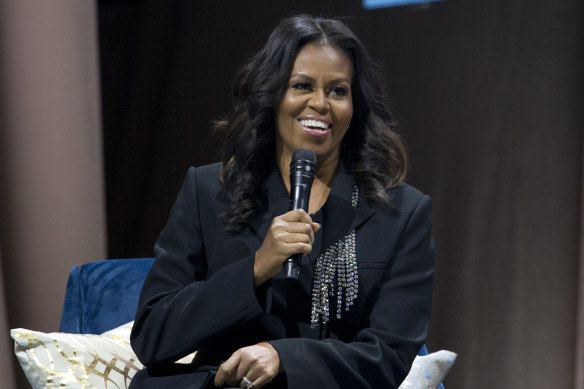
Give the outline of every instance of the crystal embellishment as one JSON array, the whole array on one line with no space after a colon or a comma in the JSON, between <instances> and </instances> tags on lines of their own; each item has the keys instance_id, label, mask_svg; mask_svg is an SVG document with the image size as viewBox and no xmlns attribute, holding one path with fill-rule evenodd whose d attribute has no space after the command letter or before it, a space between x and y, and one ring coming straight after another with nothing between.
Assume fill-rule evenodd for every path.
<instances>
[{"instance_id":1,"label":"crystal embellishment","mask_svg":"<svg viewBox=\"0 0 584 389\"><path fill-rule=\"evenodd\" d=\"M354 228L350 233L331 246L317 258L314 267L312 294L311 327L325 326L329 321L331 312L330 299L336 301L336 310L335 315L337 319L341 319L343 308L347 312L357 299L359 280L355 245L356 239L356 234ZM355 209L358 205L359 191L356 183L353 187L351 205Z\"/></svg>"}]
</instances>

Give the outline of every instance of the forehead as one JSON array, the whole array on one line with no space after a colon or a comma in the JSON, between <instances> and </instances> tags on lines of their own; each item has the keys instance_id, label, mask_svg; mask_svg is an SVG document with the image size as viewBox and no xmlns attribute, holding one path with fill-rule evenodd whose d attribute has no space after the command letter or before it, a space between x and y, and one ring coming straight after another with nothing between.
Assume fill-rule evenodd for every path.
<instances>
[{"instance_id":1,"label":"forehead","mask_svg":"<svg viewBox=\"0 0 584 389\"><path fill-rule=\"evenodd\" d=\"M353 68L350 60L344 52L336 48L319 44L310 44L303 47L297 55L291 72L292 76L299 73L314 77L316 76L330 78L344 78L351 80Z\"/></svg>"}]
</instances>

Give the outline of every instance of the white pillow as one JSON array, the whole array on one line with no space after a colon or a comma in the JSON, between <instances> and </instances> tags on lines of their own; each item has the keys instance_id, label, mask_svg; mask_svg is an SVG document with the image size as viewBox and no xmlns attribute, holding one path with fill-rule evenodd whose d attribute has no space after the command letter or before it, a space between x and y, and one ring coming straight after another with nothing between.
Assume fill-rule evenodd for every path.
<instances>
[{"instance_id":1,"label":"white pillow","mask_svg":"<svg viewBox=\"0 0 584 389\"><path fill-rule=\"evenodd\" d=\"M399 389L436 389L446 376L456 359L457 354L453 352L445 350L441 350L424 356L417 356L414 361L408 375L404 381L399 387Z\"/></svg>"},{"instance_id":2,"label":"white pillow","mask_svg":"<svg viewBox=\"0 0 584 389\"><path fill-rule=\"evenodd\" d=\"M67 388L95 387L100 388L127 388L134 374L143 368L131 348L129 338L133 321L117 328L99 335L58 333L46 333L24 329L11 329L11 336L15 342L15 353L30 383L34 389L38 389L50 387Z\"/></svg>"}]
</instances>

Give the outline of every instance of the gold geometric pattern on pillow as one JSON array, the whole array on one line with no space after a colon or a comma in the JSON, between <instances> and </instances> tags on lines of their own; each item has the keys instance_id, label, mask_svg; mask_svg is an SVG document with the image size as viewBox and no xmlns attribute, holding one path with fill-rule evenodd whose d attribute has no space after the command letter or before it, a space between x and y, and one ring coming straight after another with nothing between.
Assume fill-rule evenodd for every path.
<instances>
[{"instance_id":1,"label":"gold geometric pattern on pillow","mask_svg":"<svg viewBox=\"0 0 584 389\"><path fill-rule=\"evenodd\" d=\"M15 341L15 352L23 369L33 388L114 388L119 389L128 387L132 378L137 371L141 370L143 366L137 359L131 348L129 341L129 335L132 322L100 335L90 335L58 333L45 333L23 329L13 329L10 334Z\"/></svg>"}]
</instances>

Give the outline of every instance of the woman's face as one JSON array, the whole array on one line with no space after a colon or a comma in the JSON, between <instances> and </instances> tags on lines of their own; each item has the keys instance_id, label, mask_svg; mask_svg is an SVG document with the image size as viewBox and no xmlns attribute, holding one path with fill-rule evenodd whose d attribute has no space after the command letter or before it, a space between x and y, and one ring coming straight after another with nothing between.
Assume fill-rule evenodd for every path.
<instances>
[{"instance_id":1,"label":"woman's face","mask_svg":"<svg viewBox=\"0 0 584 389\"><path fill-rule=\"evenodd\" d=\"M352 64L348 57L341 51L335 48L318 44L309 44L301 49L295 60L285 94L276 111L276 150L279 160L289 162L295 150L303 148L311 150L316 154L318 164L337 162L343 137L347 131L353 115L353 108L351 92Z\"/></svg>"}]
</instances>

